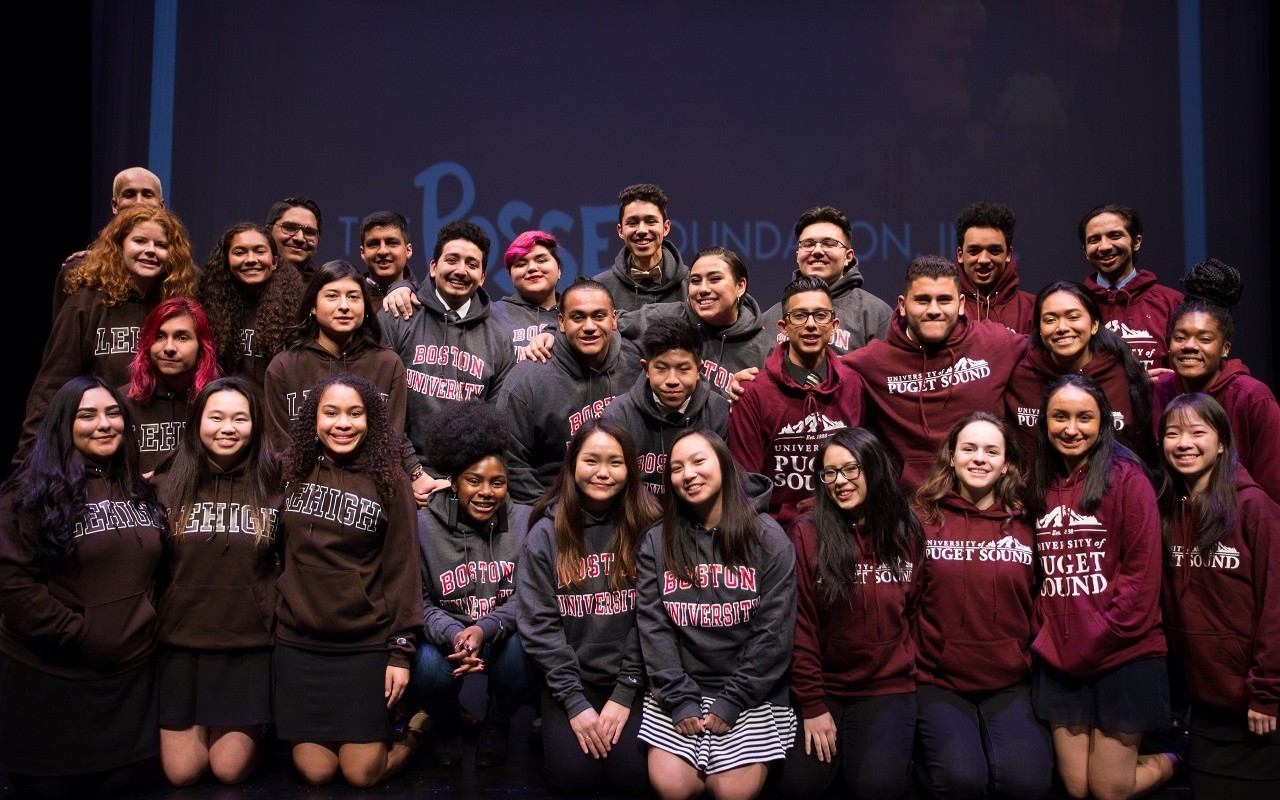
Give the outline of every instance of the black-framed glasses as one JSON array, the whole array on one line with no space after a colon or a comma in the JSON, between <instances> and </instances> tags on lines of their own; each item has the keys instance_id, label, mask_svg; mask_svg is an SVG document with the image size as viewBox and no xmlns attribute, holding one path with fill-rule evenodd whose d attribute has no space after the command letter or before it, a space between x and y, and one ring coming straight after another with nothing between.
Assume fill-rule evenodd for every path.
<instances>
[{"instance_id":1,"label":"black-framed glasses","mask_svg":"<svg viewBox=\"0 0 1280 800\"><path fill-rule=\"evenodd\" d=\"M802 239L797 242L797 252L810 252L816 248L820 248L826 251L834 250L838 248L842 248L849 249L849 246L838 240L831 238L825 238L820 240L810 239Z\"/></svg>"},{"instance_id":2,"label":"black-framed glasses","mask_svg":"<svg viewBox=\"0 0 1280 800\"><path fill-rule=\"evenodd\" d=\"M275 223L285 232L291 236L298 235L300 232L305 239L316 239L320 233L318 229L313 227L303 225L299 223L291 221L282 221Z\"/></svg>"},{"instance_id":3,"label":"black-framed glasses","mask_svg":"<svg viewBox=\"0 0 1280 800\"><path fill-rule=\"evenodd\" d=\"M837 468L825 468L819 472L819 479L824 484L832 484L837 480L837 476L843 477L850 482L857 480L860 475L861 469L860 465L855 463L850 463Z\"/></svg>"},{"instance_id":4,"label":"black-framed glasses","mask_svg":"<svg viewBox=\"0 0 1280 800\"><path fill-rule=\"evenodd\" d=\"M798 326L802 326L806 324L809 317L812 317L814 321L817 325L824 325L830 323L834 318L834 314L832 310L828 309L818 309L812 310L794 309L784 314L785 319L793 325Z\"/></svg>"}]
</instances>

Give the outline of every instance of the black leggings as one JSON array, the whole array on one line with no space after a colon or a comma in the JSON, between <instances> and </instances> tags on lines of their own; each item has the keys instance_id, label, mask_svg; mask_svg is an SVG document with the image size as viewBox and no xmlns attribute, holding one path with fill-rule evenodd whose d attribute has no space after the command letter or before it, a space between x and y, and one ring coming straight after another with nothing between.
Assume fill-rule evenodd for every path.
<instances>
[{"instance_id":1,"label":"black leggings","mask_svg":"<svg viewBox=\"0 0 1280 800\"><path fill-rule=\"evenodd\" d=\"M557 791L567 794L583 794L601 790L628 795L648 795L650 788L647 765L647 746L639 740L638 733L643 713L643 692L637 693L617 744L613 745L607 757L597 760L582 751L563 706L552 698L549 691L544 690L541 701L544 771L548 781ZM593 709L599 712L609 698L609 691L584 685L584 693Z\"/></svg>"}]
</instances>

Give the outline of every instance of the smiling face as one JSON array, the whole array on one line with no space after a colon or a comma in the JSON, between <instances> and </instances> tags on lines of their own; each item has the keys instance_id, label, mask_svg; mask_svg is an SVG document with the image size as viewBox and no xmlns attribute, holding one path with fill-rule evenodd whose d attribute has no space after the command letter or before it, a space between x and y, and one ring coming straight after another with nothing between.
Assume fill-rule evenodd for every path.
<instances>
[{"instance_id":1,"label":"smiling face","mask_svg":"<svg viewBox=\"0 0 1280 800\"><path fill-rule=\"evenodd\" d=\"M277 243L280 256L300 268L310 262L317 248L319 239L319 227L315 214L306 207L296 206L286 210L280 218L271 227L271 232Z\"/></svg>"},{"instance_id":2,"label":"smiling face","mask_svg":"<svg viewBox=\"0 0 1280 800\"><path fill-rule=\"evenodd\" d=\"M132 277L134 285L141 294L147 294L158 279L162 277L168 267L169 253L169 239L162 226L153 220L149 220L138 223L130 230L121 243L122 253L125 265Z\"/></svg>"},{"instance_id":3,"label":"smiling face","mask_svg":"<svg viewBox=\"0 0 1280 800\"><path fill-rule=\"evenodd\" d=\"M248 399L238 391L222 390L209 395L201 415L198 435L210 462L224 470L232 468L241 460L246 449L252 442L253 426Z\"/></svg>"},{"instance_id":4,"label":"smiling face","mask_svg":"<svg viewBox=\"0 0 1280 800\"><path fill-rule=\"evenodd\" d=\"M618 235L631 255L635 266L643 268L651 267L661 262L663 241L670 231L671 223L665 218L660 208L653 203L637 200L629 203L623 208L620 222L617 227Z\"/></svg>"},{"instance_id":5,"label":"smiling face","mask_svg":"<svg viewBox=\"0 0 1280 800\"><path fill-rule=\"evenodd\" d=\"M575 460L574 469L574 478L582 507L593 514L600 515L610 510L619 494L624 490L628 471L621 444L607 433L597 430L587 436Z\"/></svg>"},{"instance_id":6,"label":"smiling face","mask_svg":"<svg viewBox=\"0 0 1280 800\"><path fill-rule=\"evenodd\" d=\"M745 280L735 279L730 266L719 255L708 255L697 259L691 267L688 282L688 297L690 306L700 319L709 324L723 327L733 324L737 319L739 302L748 287Z\"/></svg>"},{"instance_id":7,"label":"smiling face","mask_svg":"<svg viewBox=\"0 0 1280 800\"><path fill-rule=\"evenodd\" d=\"M1012 252L1008 246L1003 232L996 228L980 227L971 227L965 230L962 243L957 249L957 261L967 278L980 293L987 294L993 290L1001 278L1011 258Z\"/></svg>"},{"instance_id":8,"label":"smiling face","mask_svg":"<svg viewBox=\"0 0 1280 800\"><path fill-rule=\"evenodd\" d=\"M1045 415L1048 438L1052 446L1062 457L1068 474L1072 473L1087 462L1088 456L1098 440L1102 424L1100 408L1093 396L1080 387L1068 385L1060 388L1049 398Z\"/></svg>"},{"instance_id":9,"label":"smiling face","mask_svg":"<svg viewBox=\"0 0 1280 800\"><path fill-rule=\"evenodd\" d=\"M170 382L185 376L189 376L195 369L198 362L200 346L192 317L188 314L182 313L171 317L160 325L156 332L156 337L149 347L148 355L160 378Z\"/></svg>"},{"instance_id":10,"label":"smiling face","mask_svg":"<svg viewBox=\"0 0 1280 800\"><path fill-rule=\"evenodd\" d=\"M83 392L72 425L72 442L76 449L88 460L100 465L106 465L115 454L123 442L124 420L122 409L110 392L100 387L95 387Z\"/></svg>"},{"instance_id":11,"label":"smiling face","mask_svg":"<svg viewBox=\"0 0 1280 800\"><path fill-rule=\"evenodd\" d=\"M1199 391L1209 386L1221 371L1222 360L1229 356L1232 343L1225 341L1219 321L1213 316L1201 311L1186 312L1176 321L1169 343L1169 358L1173 369L1190 389Z\"/></svg>"},{"instance_id":12,"label":"smiling face","mask_svg":"<svg viewBox=\"0 0 1280 800\"><path fill-rule=\"evenodd\" d=\"M964 308L964 299L960 294L957 279L950 277L936 278L920 277L912 281L906 293L898 298L898 314L906 319L909 332L914 340L926 346L935 346L943 344L953 331Z\"/></svg>"},{"instance_id":13,"label":"smiling face","mask_svg":"<svg viewBox=\"0 0 1280 800\"><path fill-rule=\"evenodd\" d=\"M325 284L318 290L312 310L318 326L321 346L335 345L339 352L363 323L365 316L364 294L361 285L353 278L347 277Z\"/></svg>"},{"instance_id":14,"label":"smiling face","mask_svg":"<svg viewBox=\"0 0 1280 800\"><path fill-rule=\"evenodd\" d=\"M679 498L688 503L695 516L708 528L716 526L721 516L723 475L720 461L710 442L700 434L692 434L682 438L672 446L668 463L668 469L673 490Z\"/></svg>"},{"instance_id":15,"label":"smiling face","mask_svg":"<svg viewBox=\"0 0 1280 800\"><path fill-rule=\"evenodd\" d=\"M554 304L555 289L561 275L560 265L545 245L535 245L527 254L513 261L509 269L514 288L525 300L540 307L549 308Z\"/></svg>"},{"instance_id":16,"label":"smiling face","mask_svg":"<svg viewBox=\"0 0 1280 800\"><path fill-rule=\"evenodd\" d=\"M1199 415L1190 409L1184 409L1170 413L1165 425L1162 438L1162 449L1165 460L1183 479L1188 490L1193 496L1201 494L1208 485L1212 469L1225 450L1224 446L1216 429Z\"/></svg>"},{"instance_id":17,"label":"smiling face","mask_svg":"<svg viewBox=\"0 0 1280 800\"><path fill-rule=\"evenodd\" d=\"M1143 236L1132 237L1127 230L1124 218L1114 213L1107 212L1094 217L1086 223L1084 249L1087 260L1107 283L1114 285L1129 275L1134 269L1134 256L1141 247Z\"/></svg>"},{"instance_id":18,"label":"smiling face","mask_svg":"<svg viewBox=\"0 0 1280 800\"><path fill-rule=\"evenodd\" d=\"M962 428L957 438L950 463L955 472L958 493L976 507L985 508L993 500L996 484L1007 471L1006 461L1005 438L998 427L987 421L974 421Z\"/></svg>"},{"instance_id":19,"label":"smiling face","mask_svg":"<svg viewBox=\"0 0 1280 800\"><path fill-rule=\"evenodd\" d=\"M587 364L593 367L601 366L607 356L612 334L616 327L616 313L608 293L594 288L588 288L569 292L563 300L559 317L559 326L570 346Z\"/></svg>"},{"instance_id":20,"label":"smiling face","mask_svg":"<svg viewBox=\"0 0 1280 800\"><path fill-rule=\"evenodd\" d=\"M823 470L831 470L832 483L823 483L823 489L829 498L843 512L859 522L863 521L865 514L864 505L867 498L867 488L866 477L858 460L850 450L838 444L829 444L823 453L822 466ZM852 480L848 479L845 473L857 468L857 477Z\"/></svg>"},{"instance_id":21,"label":"smiling face","mask_svg":"<svg viewBox=\"0 0 1280 800\"><path fill-rule=\"evenodd\" d=\"M670 411L678 410L693 393L700 377L698 362L691 352L681 349L671 349L657 355L651 360L641 360L641 364L648 380L651 390L665 410Z\"/></svg>"},{"instance_id":22,"label":"smiling face","mask_svg":"<svg viewBox=\"0 0 1280 800\"><path fill-rule=\"evenodd\" d=\"M483 284L485 277L484 254L479 246L467 239L455 239L444 243L439 259L430 263L430 275L436 290L451 309L456 309L468 301Z\"/></svg>"},{"instance_id":23,"label":"smiling face","mask_svg":"<svg viewBox=\"0 0 1280 800\"><path fill-rule=\"evenodd\" d=\"M802 229L797 239L797 269L802 275L818 277L830 285L834 284L843 274L845 270L853 261L855 255L842 229L834 223L824 221L811 224ZM805 247L810 242L815 243L812 248Z\"/></svg>"},{"instance_id":24,"label":"smiling face","mask_svg":"<svg viewBox=\"0 0 1280 800\"><path fill-rule=\"evenodd\" d=\"M797 364L811 368L824 358L827 344L833 332L839 325L839 319L835 317L830 296L823 291L802 291L790 296L784 306L784 319L778 322L779 329L787 336L789 345L788 358ZM792 312L806 312L805 320L801 324L790 320ZM807 312L824 312L832 316L824 322L818 322L814 314Z\"/></svg>"},{"instance_id":25,"label":"smiling face","mask_svg":"<svg viewBox=\"0 0 1280 800\"><path fill-rule=\"evenodd\" d=\"M266 237L256 230L245 230L234 235L229 244L227 254L228 267L233 278L240 284L251 289L260 290L270 278L275 269L274 257Z\"/></svg>"},{"instance_id":26,"label":"smiling face","mask_svg":"<svg viewBox=\"0 0 1280 800\"><path fill-rule=\"evenodd\" d=\"M1041 305L1038 321L1040 339L1055 365L1064 371L1080 369L1092 358L1089 343L1098 330L1100 322L1092 318L1080 299L1070 292L1059 291L1049 294Z\"/></svg>"},{"instance_id":27,"label":"smiling face","mask_svg":"<svg viewBox=\"0 0 1280 800\"><path fill-rule=\"evenodd\" d=\"M367 413L363 400L354 388L336 383L326 388L320 398L317 413L317 437L326 456L334 460L341 460L357 452L367 432Z\"/></svg>"},{"instance_id":28,"label":"smiling face","mask_svg":"<svg viewBox=\"0 0 1280 800\"><path fill-rule=\"evenodd\" d=\"M360 254L368 269L371 276L377 281L385 285L402 278L408 261L413 251L404 231L394 226L372 226L365 233L360 248Z\"/></svg>"},{"instance_id":29,"label":"smiling face","mask_svg":"<svg viewBox=\"0 0 1280 800\"><path fill-rule=\"evenodd\" d=\"M504 504L507 496L508 473L504 463L495 456L486 456L463 470L452 482L460 509L475 522L483 523L491 519Z\"/></svg>"}]
</instances>

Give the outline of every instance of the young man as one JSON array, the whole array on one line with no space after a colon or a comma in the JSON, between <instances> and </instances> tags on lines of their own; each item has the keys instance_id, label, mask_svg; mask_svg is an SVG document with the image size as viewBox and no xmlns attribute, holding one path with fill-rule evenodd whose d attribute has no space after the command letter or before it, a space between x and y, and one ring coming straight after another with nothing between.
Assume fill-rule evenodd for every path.
<instances>
[{"instance_id":1,"label":"young man","mask_svg":"<svg viewBox=\"0 0 1280 800\"><path fill-rule=\"evenodd\" d=\"M479 399L493 403L514 360L507 332L490 317L491 303L483 287L490 239L475 223L457 221L446 224L439 232L429 267L429 280L423 282L416 295L421 308L406 320L384 311L379 313L383 342L398 353L405 365L408 394L405 430L423 466L430 460L423 442L434 411L446 402Z\"/></svg>"},{"instance_id":2,"label":"young man","mask_svg":"<svg viewBox=\"0 0 1280 800\"><path fill-rule=\"evenodd\" d=\"M828 285L833 306L840 323L833 329L830 344L839 355L861 347L872 339L884 339L893 310L883 301L861 288L863 281L851 243L851 225L846 215L834 207L823 206L809 209L801 215L795 226L797 269L792 277L811 276L820 278ZM784 305L780 302L765 312L765 319L781 319ZM781 343L787 338L785 331L778 333L777 341Z\"/></svg>"},{"instance_id":3,"label":"young man","mask_svg":"<svg viewBox=\"0 0 1280 800\"><path fill-rule=\"evenodd\" d=\"M511 341L518 360L523 360L525 348L541 333L556 324L559 308L558 282L562 274L557 240L549 233L539 230L529 230L518 235L505 252L504 261L510 273L515 292L495 302L494 314L511 331Z\"/></svg>"},{"instance_id":4,"label":"young man","mask_svg":"<svg viewBox=\"0 0 1280 800\"><path fill-rule=\"evenodd\" d=\"M663 494L663 479L670 442L680 430L696 427L713 430L724 439L727 435L730 403L704 380L700 380L704 339L699 328L681 317L666 317L652 321L640 339L644 357L640 362L643 374L625 395L619 397L607 407L603 417L620 421L635 439L641 474L648 490L659 497Z\"/></svg>"},{"instance_id":5,"label":"young man","mask_svg":"<svg viewBox=\"0 0 1280 800\"><path fill-rule=\"evenodd\" d=\"M1085 285L1097 298L1106 327L1124 339L1136 357L1148 370L1166 367L1168 327L1173 311L1183 300L1182 292L1157 284L1155 273L1135 268L1142 242L1142 222L1136 211L1124 205L1110 204L1096 207L1083 216L1078 226L1078 236L1087 259L1095 271L1085 281Z\"/></svg>"},{"instance_id":6,"label":"young man","mask_svg":"<svg viewBox=\"0 0 1280 800\"><path fill-rule=\"evenodd\" d=\"M518 503L532 503L549 488L561 466L568 441L583 423L601 415L614 398L632 386L640 372L640 355L635 346L620 337L616 329L616 311L609 289L593 279L579 278L562 293L557 333L548 362L529 360L518 363L498 396L498 405L508 416L512 436L507 459L510 496ZM506 353L510 356L510 339L505 339Z\"/></svg>"},{"instance_id":7,"label":"young man","mask_svg":"<svg viewBox=\"0 0 1280 800\"><path fill-rule=\"evenodd\" d=\"M322 229L322 216L318 205L311 199L299 196L285 198L273 204L268 211L266 226L275 240L280 257L294 264L305 280L309 280L318 265L314 260Z\"/></svg>"},{"instance_id":8,"label":"young man","mask_svg":"<svg viewBox=\"0 0 1280 800\"><path fill-rule=\"evenodd\" d=\"M901 464L903 482L914 491L926 477L941 444L954 422L977 408L1000 414L1006 383L1026 345L1026 337L995 323L968 320L955 262L936 256L921 256L909 263L895 319L885 340L878 340L843 357L844 362L863 377L866 383L869 428L879 435Z\"/></svg>"},{"instance_id":9,"label":"young man","mask_svg":"<svg viewBox=\"0 0 1280 800\"><path fill-rule=\"evenodd\" d=\"M680 301L685 297L688 272L677 249L665 240L672 226L667 216L668 198L660 187L653 184L636 184L625 188L619 195L619 221L616 232L623 243L611 269L594 276L594 280L604 285L612 295L619 311L633 311L648 303Z\"/></svg>"},{"instance_id":10,"label":"young man","mask_svg":"<svg viewBox=\"0 0 1280 800\"><path fill-rule=\"evenodd\" d=\"M373 297L381 300L398 280L417 283L408 263L413 254L408 221L404 216L395 211L385 210L371 213L362 220L361 226L360 255L367 268L366 282Z\"/></svg>"},{"instance_id":11,"label":"young man","mask_svg":"<svg viewBox=\"0 0 1280 800\"><path fill-rule=\"evenodd\" d=\"M787 338L767 358L764 369L749 382L731 410L728 429L728 446L735 460L745 471L764 474L773 484L768 511L785 528L797 515L798 503L814 495L814 458L820 446L839 429L863 424L863 380L844 365L828 340L841 323L833 309L830 286L818 276L797 277L784 289L778 328Z\"/></svg>"},{"instance_id":12,"label":"young man","mask_svg":"<svg viewBox=\"0 0 1280 800\"><path fill-rule=\"evenodd\" d=\"M1019 278L1013 252L1015 217L1007 205L979 202L968 206L957 216L955 223L957 245L956 260L960 268L959 281L970 318L980 321L987 320L1000 323L1016 333L1029 334L1033 332L1034 295L1019 289Z\"/></svg>"}]
</instances>

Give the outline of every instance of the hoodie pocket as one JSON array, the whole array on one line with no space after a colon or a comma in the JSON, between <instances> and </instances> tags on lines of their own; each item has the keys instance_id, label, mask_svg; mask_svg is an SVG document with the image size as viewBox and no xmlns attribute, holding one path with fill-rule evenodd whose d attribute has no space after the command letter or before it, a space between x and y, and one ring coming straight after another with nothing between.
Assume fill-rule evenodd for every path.
<instances>
[{"instance_id":1,"label":"hoodie pocket","mask_svg":"<svg viewBox=\"0 0 1280 800\"><path fill-rule=\"evenodd\" d=\"M1030 671L1030 655L1016 639L982 640L944 639L938 661L937 673L950 677L966 691L1004 688L1028 679Z\"/></svg>"},{"instance_id":2,"label":"hoodie pocket","mask_svg":"<svg viewBox=\"0 0 1280 800\"><path fill-rule=\"evenodd\" d=\"M174 584L162 599L161 636L167 641L190 647L230 647L259 646L269 641L271 616L268 606L260 597L254 586L200 585Z\"/></svg>"},{"instance_id":3,"label":"hoodie pocket","mask_svg":"<svg viewBox=\"0 0 1280 800\"><path fill-rule=\"evenodd\" d=\"M879 680L899 674L906 674L910 654L904 649L903 642L895 640L874 642L832 638L823 645L821 654L823 673L844 676L849 684Z\"/></svg>"},{"instance_id":4,"label":"hoodie pocket","mask_svg":"<svg viewBox=\"0 0 1280 800\"><path fill-rule=\"evenodd\" d=\"M1092 610L1076 613L1071 613L1049 618L1043 624L1033 644L1033 651L1057 669L1071 676L1084 677L1096 674L1102 661L1108 656L1124 649L1125 642L1111 630L1101 612Z\"/></svg>"},{"instance_id":5,"label":"hoodie pocket","mask_svg":"<svg viewBox=\"0 0 1280 800\"><path fill-rule=\"evenodd\" d=\"M294 629L299 633L325 640L356 641L374 636L383 626L385 617L365 593L359 574L354 570L347 570L311 567L295 564L283 572L279 584L280 618L291 622Z\"/></svg>"},{"instance_id":6,"label":"hoodie pocket","mask_svg":"<svg viewBox=\"0 0 1280 800\"><path fill-rule=\"evenodd\" d=\"M1238 638L1234 634L1223 632L1192 632L1170 628L1167 638L1171 648L1179 658L1184 681L1193 698L1212 696L1214 706L1238 707L1248 702L1245 681L1253 661L1247 656Z\"/></svg>"},{"instance_id":7,"label":"hoodie pocket","mask_svg":"<svg viewBox=\"0 0 1280 800\"><path fill-rule=\"evenodd\" d=\"M133 657L146 651L155 641L157 614L146 591L85 607L83 624L79 643L81 653L86 660L99 666L112 666L126 663Z\"/></svg>"}]
</instances>

